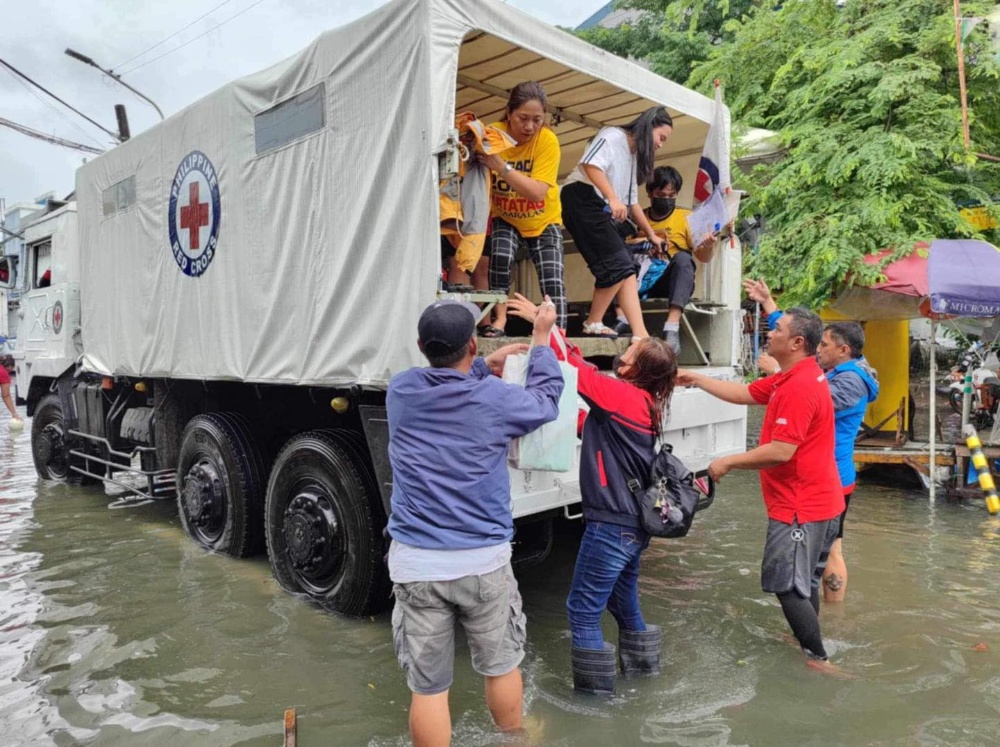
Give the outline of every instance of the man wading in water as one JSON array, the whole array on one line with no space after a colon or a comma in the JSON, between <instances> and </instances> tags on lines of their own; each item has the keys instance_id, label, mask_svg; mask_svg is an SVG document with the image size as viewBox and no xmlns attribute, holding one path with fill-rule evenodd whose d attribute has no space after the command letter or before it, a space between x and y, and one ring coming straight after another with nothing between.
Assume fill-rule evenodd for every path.
<instances>
[{"instance_id":1,"label":"man wading in water","mask_svg":"<svg viewBox=\"0 0 1000 747\"><path fill-rule=\"evenodd\" d=\"M548 296L535 319L525 387L503 383L500 378L507 354L527 351L527 345L507 345L485 358L477 357L475 330L479 310L470 304L439 300L425 310L418 321L418 344L431 367L409 369L392 378L387 395L393 486L388 530L392 538L388 561L396 601L392 619L395 650L412 694L409 725L415 747L436 747L450 744L451 724L448 697L453 675L455 625L460 622L465 629L474 669L485 678L486 701L495 722L502 731L520 730L522 723L522 681L519 667L524 655L526 621L510 561L513 528L507 455L509 441L555 419L564 382L556 357L547 344L557 313Z\"/></svg>"},{"instance_id":2,"label":"man wading in water","mask_svg":"<svg viewBox=\"0 0 1000 747\"><path fill-rule=\"evenodd\" d=\"M709 475L718 482L732 469L758 470L769 522L762 564L762 590L777 596L790 627L813 667L832 671L821 636L819 621L819 590L825 559L836 537L845 503L834 456L834 410L827 379L814 358L824 330L818 315L797 306L785 312L768 335L770 354L780 366L781 373L747 384L712 379L705 375L683 370L678 373L677 385L695 386L729 403L766 405L759 446L751 451L714 460L709 466Z\"/></svg>"}]
</instances>

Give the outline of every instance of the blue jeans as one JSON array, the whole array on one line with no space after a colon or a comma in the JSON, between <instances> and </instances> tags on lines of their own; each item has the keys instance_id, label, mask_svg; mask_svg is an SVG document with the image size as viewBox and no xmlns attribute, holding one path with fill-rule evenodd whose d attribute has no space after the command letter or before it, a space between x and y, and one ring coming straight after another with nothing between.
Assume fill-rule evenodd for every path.
<instances>
[{"instance_id":1,"label":"blue jeans","mask_svg":"<svg viewBox=\"0 0 1000 747\"><path fill-rule=\"evenodd\" d=\"M619 628L631 631L646 631L646 626L641 613L638 594L638 579L641 553L649 546L650 536L645 530L598 522L588 522L580 545L567 606L572 635L572 645L577 648L603 650L604 641L600 623L604 610L608 609L618 622Z\"/></svg>"}]
</instances>

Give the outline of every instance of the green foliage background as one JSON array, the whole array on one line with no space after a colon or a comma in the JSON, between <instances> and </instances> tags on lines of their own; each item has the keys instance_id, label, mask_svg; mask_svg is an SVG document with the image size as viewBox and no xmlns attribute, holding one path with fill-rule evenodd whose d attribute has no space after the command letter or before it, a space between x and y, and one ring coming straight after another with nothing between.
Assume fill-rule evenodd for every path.
<instances>
[{"instance_id":1,"label":"green foliage background","mask_svg":"<svg viewBox=\"0 0 1000 747\"><path fill-rule=\"evenodd\" d=\"M624 0L619 5L645 11L642 21L616 29L582 32L586 39L618 54L647 60L654 71L711 95L712 80L721 79L737 133L750 126L777 131L785 156L740 178L753 199L742 210L762 215L766 228L757 253L746 251L747 271L784 290L783 303L804 303L817 308L846 282L862 283L874 280L879 271L862 263L863 256L890 247L899 255L908 252L916 241L979 235L959 213L959 206L972 202L990 203L991 196L1000 195L1000 164L976 158L976 152L1000 156L1000 69L983 23L964 41L972 147L966 151L963 139L952 0L849 0L840 7L832 0L796 0L780 3L751 0ZM993 11L995 2L963 2L963 16L983 16ZM983 238L1000 243L996 230Z\"/></svg>"}]
</instances>

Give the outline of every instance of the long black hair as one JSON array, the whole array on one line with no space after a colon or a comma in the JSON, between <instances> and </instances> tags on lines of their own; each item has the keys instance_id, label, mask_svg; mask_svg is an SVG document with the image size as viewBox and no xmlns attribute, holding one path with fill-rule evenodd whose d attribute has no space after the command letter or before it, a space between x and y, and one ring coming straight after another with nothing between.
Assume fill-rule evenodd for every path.
<instances>
[{"instance_id":1,"label":"long black hair","mask_svg":"<svg viewBox=\"0 0 1000 747\"><path fill-rule=\"evenodd\" d=\"M664 107L653 107L644 112L631 122L621 126L626 131L633 136L637 149L637 166L636 181L640 184L646 183L653 175L655 152L653 145L653 129L662 126L672 126L673 122L671 117Z\"/></svg>"}]
</instances>

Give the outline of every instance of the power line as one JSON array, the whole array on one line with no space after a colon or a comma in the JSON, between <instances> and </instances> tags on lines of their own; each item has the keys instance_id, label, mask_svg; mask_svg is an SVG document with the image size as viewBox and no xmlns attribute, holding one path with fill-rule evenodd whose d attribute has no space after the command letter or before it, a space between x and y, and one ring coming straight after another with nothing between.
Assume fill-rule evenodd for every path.
<instances>
[{"instance_id":1,"label":"power line","mask_svg":"<svg viewBox=\"0 0 1000 747\"><path fill-rule=\"evenodd\" d=\"M40 95L32 87L9 70L5 70L9 75L33 97L67 123L83 135L99 146L103 146L103 144L66 115L66 113L56 107L51 103Z\"/></svg>"},{"instance_id":2,"label":"power line","mask_svg":"<svg viewBox=\"0 0 1000 747\"><path fill-rule=\"evenodd\" d=\"M49 143L97 155L101 155L104 151L100 149L43 133L28 127L0 117L0 126L4 126L31 137L49 142Z\"/></svg>"},{"instance_id":3,"label":"power line","mask_svg":"<svg viewBox=\"0 0 1000 747\"><path fill-rule=\"evenodd\" d=\"M73 107L63 100L2 59L0 57L0 63L7 68L45 93L50 96L112 137L116 142L120 142L120 138L116 134L105 128L94 120Z\"/></svg>"},{"instance_id":4,"label":"power line","mask_svg":"<svg viewBox=\"0 0 1000 747\"><path fill-rule=\"evenodd\" d=\"M250 10L265 1L263 0L257 0L254 3L199 35L168 51L119 74L120 75L130 74L143 67L161 59L181 49L203 37Z\"/></svg>"},{"instance_id":5,"label":"power line","mask_svg":"<svg viewBox=\"0 0 1000 747\"><path fill-rule=\"evenodd\" d=\"M134 60L145 55L181 33L224 6L233 0L222 0L224 1L217 5L209 11L164 39L121 63L115 66L112 70L123 67Z\"/></svg>"}]
</instances>

